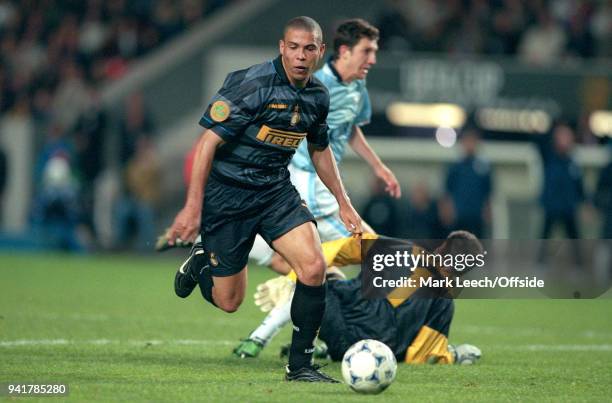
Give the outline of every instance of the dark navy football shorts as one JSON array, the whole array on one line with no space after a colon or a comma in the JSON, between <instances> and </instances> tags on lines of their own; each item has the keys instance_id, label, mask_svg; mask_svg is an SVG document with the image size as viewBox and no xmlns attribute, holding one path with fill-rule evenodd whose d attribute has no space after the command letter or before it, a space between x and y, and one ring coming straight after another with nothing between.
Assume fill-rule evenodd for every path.
<instances>
[{"instance_id":1,"label":"dark navy football shorts","mask_svg":"<svg viewBox=\"0 0 612 403\"><path fill-rule=\"evenodd\" d=\"M292 183L288 180L266 189L249 189L226 183L209 176L205 191L201 231L204 250L208 257L213 276L222 277L234 275L242 270L247 263L249 253L252 248L256 234L260 234L270 246L273 241L301 224L311 221L316 225L316 221Z\"/></svg>"}]
</instances>

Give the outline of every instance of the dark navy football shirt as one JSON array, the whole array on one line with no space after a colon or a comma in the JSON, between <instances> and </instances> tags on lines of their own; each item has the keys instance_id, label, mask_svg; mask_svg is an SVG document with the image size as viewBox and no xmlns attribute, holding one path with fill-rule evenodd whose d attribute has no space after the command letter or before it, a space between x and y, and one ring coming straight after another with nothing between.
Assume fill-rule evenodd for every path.
<instances>
[{"instance_id":1,"label":"dark navy football shirt","mask_svg":"<svg viewBox=\"0 0 612 403\"><path fill-rule=\"evenodd\" d=\"M312 76L304 88L297 88L289 83L279 55L276 59L228 74L222 87L211 101L200 121L200 125L212 130L226 141L216 152L211 171L211 176L223 182L249 187L266 187L289 179L289 174L286 168L300 143L306 138L309 143L320 149L328 146L328 128L326 122L329 105L328 91L320 81Z\"/></svg>"}]
</instances>

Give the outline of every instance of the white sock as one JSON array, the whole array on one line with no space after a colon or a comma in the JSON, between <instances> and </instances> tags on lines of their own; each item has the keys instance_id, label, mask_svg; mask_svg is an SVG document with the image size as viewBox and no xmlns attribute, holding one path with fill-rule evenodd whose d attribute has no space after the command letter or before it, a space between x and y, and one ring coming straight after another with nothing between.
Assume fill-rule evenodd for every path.
<instances>
[{"instance_id":1,"label":"white sock","mask_svg":"<svg viewBox=\"0 0 612 403\"><path fill-rule=\"evenodd\" d=\"M256 340L266 345L285 325L291 321L290 313L291 309L291 298L284 305L278 306L271 310L259 327L252 332L248 338Z\"/></svg>"},{"instance_id":2,"label":"white sock","mask_svg":"<svg viewBox=\"0 0 612 403\"><path fill-rule=\"evenodd\" d=\"M274 251L259 234L255 239L254 244L249 254L249 259L254 260L257 265L264 266L269 266L272 260L273 254L274 256Z\"/></svg>"}]
</instances>

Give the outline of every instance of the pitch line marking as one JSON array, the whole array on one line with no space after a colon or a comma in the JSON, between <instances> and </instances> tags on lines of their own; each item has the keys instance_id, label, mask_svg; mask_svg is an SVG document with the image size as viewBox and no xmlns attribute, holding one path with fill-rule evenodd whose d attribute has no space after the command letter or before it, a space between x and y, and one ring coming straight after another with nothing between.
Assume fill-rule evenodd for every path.
<instances>
[{"instance_id":1,"label":"pitch line marking","mask_svg":"<svg viewBox=\"0 0 612 403\"><path fill-rule=\"evenodd\" d=\"M109 339L72 340L65 339L20 339L16 340L0 340L0 346L5 348L26 346L52 346L75 345L128 345L132 346L145 345L193 345L230 346L235 344L239 341L221 340L192 340L188 339L168 340L131 340Z\"/></svg>"},{"instance_id":2,"label":"pitch line marking","mask_svg":"<svg viewBox=\"0 0 612 403\"><path fill-rule=\"evenodd\" d=\"M0 340L0 348L11 348L29 346L50 346L83 345L92 345L96 346L113 345L145 346L149 345L160 346L166 345L173 346L187 346L191 345L212 346L234 346L238 341L228 340L186 339L164 340L131 340L109 339L72 340L66 339L19 339L17 340ZM529 351L554 352L570 352L574 351L587 352L612 352L612 344L530 344L528 345L482 345L483 349L492 350Z\"/></svg>"}]
</instances>

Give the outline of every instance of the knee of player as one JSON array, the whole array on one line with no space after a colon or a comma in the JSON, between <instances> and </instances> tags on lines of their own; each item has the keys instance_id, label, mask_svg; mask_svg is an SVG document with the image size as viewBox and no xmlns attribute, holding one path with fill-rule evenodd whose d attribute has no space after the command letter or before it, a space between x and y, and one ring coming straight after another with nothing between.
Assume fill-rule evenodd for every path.
<instances>
[{"instance_id":1,"label":"knee of player","mask_svg":"<svg viewBox=\"0 0 612 403\"><path fill-rule=\"evenodd\" d=\"M324 260L322 256L314 256L306 262L303 266L299 278L302 283L309 285L315 285L322 284L325 276L326 265Z\"/></svg>"},{"instance_id":2,"label":"knee of player","mask_svg":"<svg viewBox=\"0 0 612 403\"><path fill-rule=\"evenodd\" d=\"M215 301L218 308L222 310L227 313L232 313L236 312L239 308L242 302L242 299L232 298L228 299L227 299L219 301Z\"/></svg>"}]
</instances>

